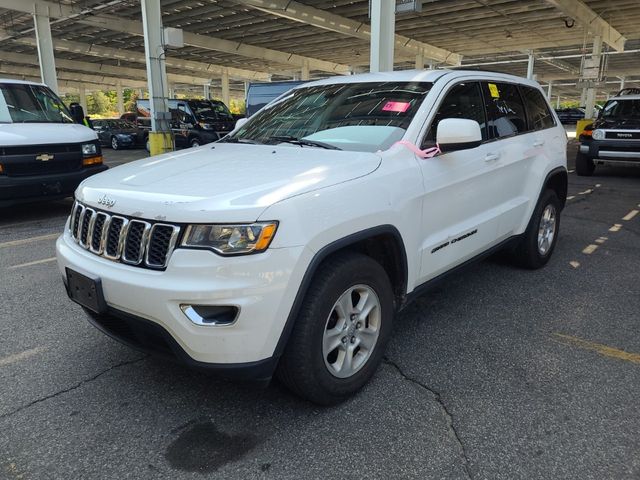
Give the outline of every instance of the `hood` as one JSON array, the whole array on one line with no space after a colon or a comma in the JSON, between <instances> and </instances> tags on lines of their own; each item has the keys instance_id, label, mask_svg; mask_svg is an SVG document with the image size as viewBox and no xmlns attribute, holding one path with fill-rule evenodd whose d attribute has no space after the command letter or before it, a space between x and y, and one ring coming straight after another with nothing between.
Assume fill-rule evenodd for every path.
<instances>
[{"instance_id":1,"label":"hood","mask_svg":"<svg viewBox=\"0 0 640 480\"><path fill-rule=\"evenodd\" d=\"M98 138L96 133L88 127L82 125L74 124L42 123L12 123L10 124L0 124L0 146L17 146L40 145L67 143L77 143L85 141L92 141ZM37 143L34 142L34 132L37 132Z\"/></svg>"},{"instance_id":2,"label":"hood","mask_svg":"<svg viewBox=\"0 0 640 480\"><path fill-rule=\"evenodd\" d=\"M612 118L601 118L597 119L594 123L594 128L611 129L640 129L640 118L634 117L622 117L618 118L614 117Z\"/></svg>"},{"instance_id":3,"label":"hood","mask_svg":"<svg viewBox=\"0 0 640 480\"><path fill-rule=\"evenodd\" d=\"M376 170L382 160L377 154L329 150L308 147L229 144L217 143L129 163L91 177L82 183L75 194L79 200L98 208L106 209L97 202L105 196L115 204L107 210L130 216L181 223L192 222L242 222L255 221L266 207L285 199L364 176Z\"/></svg>"}]
</instances>

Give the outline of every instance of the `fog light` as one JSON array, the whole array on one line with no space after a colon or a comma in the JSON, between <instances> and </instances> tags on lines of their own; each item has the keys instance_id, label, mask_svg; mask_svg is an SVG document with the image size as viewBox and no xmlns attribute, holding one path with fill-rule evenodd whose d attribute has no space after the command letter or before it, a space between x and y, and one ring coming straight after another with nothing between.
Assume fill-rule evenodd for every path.
<instances>
[{"instance_id":1,"label":"fog light","mask_svg":"<svg viewBox=\"0 0 640 480\"><path fill-rule=\"evenodd\" d=\"M186 317L196 325L207 326L221 326L230 325L234 323L238 316L239 308L234 306L222 306L200 305L188 305L184 304L179 306Z\"/></svg>"}]
</instances>

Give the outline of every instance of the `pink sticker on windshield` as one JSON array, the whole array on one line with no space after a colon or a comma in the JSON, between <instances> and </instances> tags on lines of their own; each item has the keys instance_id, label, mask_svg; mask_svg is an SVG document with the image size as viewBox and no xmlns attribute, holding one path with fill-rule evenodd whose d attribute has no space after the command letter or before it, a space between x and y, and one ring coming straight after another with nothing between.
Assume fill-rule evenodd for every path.
<instances>
[{"instance_id":1,"label":"pink sticker on windshield","mask_svg":"<svg viewBox=\"0 0 640 480\"><path fill-rule=\"evenodd\" d=\"M401 102L389 101L383 106L382 111L387 111L403 113L409 109L411 105L409 102Z\"/></svg>"}]
</instances>

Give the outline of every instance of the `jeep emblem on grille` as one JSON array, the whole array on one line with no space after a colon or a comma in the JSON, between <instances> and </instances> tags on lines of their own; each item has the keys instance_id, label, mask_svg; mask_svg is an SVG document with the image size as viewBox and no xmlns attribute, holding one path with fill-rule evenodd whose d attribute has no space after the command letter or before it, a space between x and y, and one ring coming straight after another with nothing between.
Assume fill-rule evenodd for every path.
<instances>
[{"instance_id":1,"label":"jeep emblem on grille","mask_svg":"<svg viewBox=\"0 0 640 480\"><path fill-rule=\"evenodd\" d=\"M98 200L98 204L111 208L116 202L116 200L112 199L105 194Z\"/></svg>"},{"instance_id":2,"label":"jeep emblem on grille","mask_svg":"<svg viewBox=\"0 0 640 480\"><path fill-rule=\"evenodd\" d=\"M54 155L46 153L41 153L43 154L39 154L34 158L37 160L41 161L46 162L50 160L54 159Z\"/></svg>"}]
</instances>

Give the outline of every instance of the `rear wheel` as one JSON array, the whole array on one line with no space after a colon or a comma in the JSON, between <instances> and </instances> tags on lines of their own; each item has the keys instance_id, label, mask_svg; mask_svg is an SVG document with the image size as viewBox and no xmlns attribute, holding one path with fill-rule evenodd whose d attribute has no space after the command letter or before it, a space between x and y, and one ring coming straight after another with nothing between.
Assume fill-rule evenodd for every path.
<instances>
[{"instance_id":1,"label":"rear wheel","mask_svg":"<svg viewBox=\"0 0 640 480\"><path fill-rule=\"evenodd\" d=\"M113 150L116 150L120 149L120 144L117 138L118 137L113 136L111 139L111 146Z\"/></svg>"},{"instance_id":2,"label":"rear wheel","mask_svg":"<svg viewBox=\"0 0 640 480\"><path fill-rule=\"evenodd\" d=\"M296 394L318 404L327 405L338 403L362 388L375 372L382 359L385 346L391 334L393 317L393 297L391 284L385 271L376 261L362 254L347 253L333 256L320 267L303 303L300 313L277 371L278 378Z\"/></svg>"},{"instance_id":3,"label":"rear wheel","mask_svg":"<svg viewBox=\"0 0 640 480\"><path fill-rule=\"evenodd\" d=\"M202 144L200 139L196 137L196 138L191 139L190 144L191 147L198 147Z\"/></svg>"},{"instance_id":4,"label":"rear wheel","mask_svg":"<svg viewBox=\"0 0 640 480\"><path fill-rule=\"evenodd\" d=\"M549 189L542 193L528 226L522 238L512 254L515 263L524 268L535 269L543 267L549 260L552 254L556 244L559 231L561 206L557 195L554 190Z\"/></svg>"},{"instance_id":5,"label":"rear wheel","mask_svg":"<svg viewBox=\"0 0 640 480\"><path fill-rule=\"evenodd\" d=\"M592 159L582 153L578 152L576 156L576 171L577 175L582 176L592 176L595 169L595 165Z\"/></svg>"}]
</instances>

